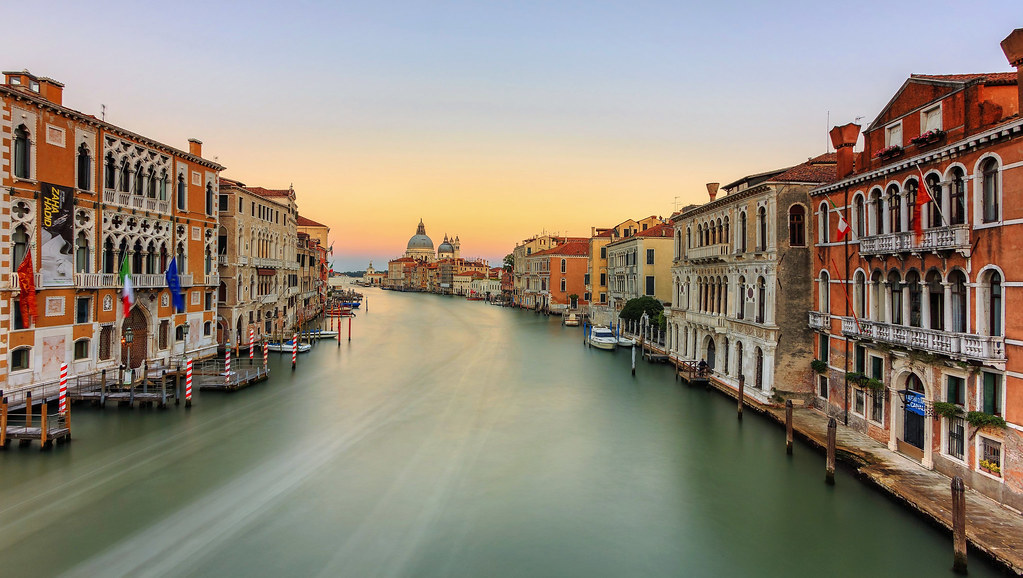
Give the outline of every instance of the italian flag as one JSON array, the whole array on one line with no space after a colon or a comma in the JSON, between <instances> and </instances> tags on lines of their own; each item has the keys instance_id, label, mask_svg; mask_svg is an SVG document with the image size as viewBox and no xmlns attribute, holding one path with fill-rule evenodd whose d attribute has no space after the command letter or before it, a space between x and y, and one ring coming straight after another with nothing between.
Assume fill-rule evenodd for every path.
<instances>
[{"instance_id":1,"label":"italian flag","mask_svg":"<svg viewBox=\"0 0 1023 578\"><path fill-rule=\"evenodd\" d=\"M837 239L840 243L851 230L851 227L845 219L841 212L831 199L829 196L828 200L833 210L838 214L839 220L837 227L838 237Z\"/></svg>"},{"instance_id":2,"label":"italian flag","mask_svg":"<svg viewBox=\"0 0 1023 578\"><path fill-rule=\"evenodd\" d=\"M133 304L135 303L135 294L131 279L130 263L127 254L122 262L119 274L119 278L123 285L122 292L122 297L124 316L127 317Z\"/></svg>"}]
</instances>

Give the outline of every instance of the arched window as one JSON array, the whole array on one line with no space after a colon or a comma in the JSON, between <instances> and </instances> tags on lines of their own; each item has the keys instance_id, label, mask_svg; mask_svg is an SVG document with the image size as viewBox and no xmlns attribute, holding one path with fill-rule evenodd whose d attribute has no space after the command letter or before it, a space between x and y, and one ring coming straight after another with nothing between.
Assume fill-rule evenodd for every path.
<instances>
[{"instance_id":1,"label":"arched window","mask_svg":"<svg viewBox=\"0 0 1023 578\"><path fill-rule=\"evenodd\" d=\"M912 221L915 218L923 218L923 215L917 215L915 210L919 186L917 179L909 179L906 183L903 197L905 201L905 206L908 212L910 221L908 230L913 228L914 224Z\"/></svg>"},{"instance_id":2,"label":"arched window","mask_svg":"<svg viewBox=\"0 0 1023 578\"><path fill-rule=\"evenodd\" d=\"M78 149L77 164L77 187L82 190L91 190L91 156L88 148L83 142Z\"/></svg>"},{"instance_id":3,"label":"arched window","mask_svg":"<svg viewBox=\"0 0 1023 578\"><path fill-rule=\"evenodd\" d=\"M111 237L107 237L104 242L103 246L102 261L103 272L107 274L111 274L115 272L117 266L113 240Z\"/></svg>"},{"instance_id":4,"label":"arched window","mask_svg":"<svg viewBox=\"0 0 1023 578\"><path fill-rule=\"evenodd\" d=\"M112 153L108 153L105 164L104 175L104 188L106 189L113 190L116 185L116 162Z\"/></svg>"},{"instance_id":5,"label":"arched window","mask_svg":"<svg viewBox=\"0 0 1023 578\"><path fill-rule=\"evenodd\" d=\"M178 271L187 271L187 266L185 249L184 242L179 242L176 249L176 253L175 258Z\"/></svg>"},{"instance_id":6,"label":"arched window","mask_svg":"<svg viewBox=\"0 0 1023 578\"><path fill-rule=\"evenodd\" d=\"M828 273L826 270L822 270L820 274L818 290L818 301L819 305L818 310L822 313L830 313L830 278Z\"/></svg>"},{"instance_id":7,"label":"arched window","mask_svg":"<svg viewBox=\"0 0 1023 578\"><path fill-rule=\"evenodd\" d=\"M149 274L153 274L157 273L157 264L156 262L158 257L155 242L150 242L146 248L145 253L145 273Z\"/></svg>"},{"instance_id":8,"label":"arched window","mask_svg":"<svg viewBox=\"0 0 1023 578\"><path fill-rule=\"evenodd\" d=\"M146 197L155 199L157 195L157 180L155 168L156 167L150 166L147 176L147 190Z\"/></svg>"},{"instance_id":9,"label":"arched window","mask_svg":"<svg viewBox=\"0 0 1023 578\"><path fill-rule=\"evenodd\" d=\"M90 273L89 242L88 237L84 232L80 232L76 237L75 250L75 271L81 273Z\"/></svg>"},{"instance_id":10,"label":"arched window","mask_svg":"<svg viewBox=\"0 0 1023 578\"><path fill-rule=\"evenodd\" d=\"M744 319L746 302L747 301L746 292L746 284L744 276L740 276L738 282L738 296L736 318L741 320Z\"/></svg>"},{"instance_id":11,"label":"arched window","mask_svg":"<svg viewBox=\"0 0 1023 578\"><path fill-rule=\"evenodd\" d=\"M951 304L952 324L951 331L958 333L965 333L967 328L967 291L965 275L960 271L956 270L949 274L948 279L951 286L951 296L952 300Z\"/></svg>"},{"instance_id":12,"label":"arched window","mask_svg":"<svg viewBox=\"0 0 1023 578\"><path fill-rule=\"evenodd\" d=\"M177 192L176 199L177 209L180 211L186 211L186 201L187 187L184 174L179 174L177 180Z\"/></svg>"},{"instance_id":13,"label":"arched window","mask_svg":"<svg viewBox=\"0 0 1023 578\"><path fill-rule=\"evenodd\" d=\"M942 214L943 194L944 194L937 175L931 174L926 177L925 182L927 185L927 190L932 200L928 205L929 228L941 227L946 225L944 216Z\"/></svg>"},{"instance_id":14,"label":"arched window","mask_svg":"<svg viewBox=\"0 0 1023 578\"><path fill-rule=\"evenodd\" d=\"M912 269L906 276L906 286L908 291L909 305L909 325L913 327L922 327L922 290L919 273Z\"/></svg>"},{"instance_id":15,"label":"arched window","mask_svg":"<svg viewBox=\"0 0 1023 578\"><path fill-rule=\"evenodd\" d=\"M767 211L765 207L760 207L758 211L758 220L759 242L759 250L766 251L768 247Z\"/></svg>"},{"instance_id":16,"label":"arched window","mask_svg":"<svg viewBox=\"0 0 1023 578\"><path fill-rule=\"evenodd\" d=\"M83 338L74 342L74 360L76 361L88 359L90 356L90 351L91 339Z\"/></svg>"},{"instance_id":17,"label":"arched window","mask_svg":"<svg viewBox=\"0 0 1023 578\"><path fill-rule=\"evenodd\" d=\"M25 226L21 225L16 227L12 236L13 250L13 259L11 263L12 272L16 272L18 267L24 259L28 249L29 237Z\"/></svg>"},{"instance_id":18,"label":"arched window","mask_svg":"<svg viewBox=\"0 0 1023 578\"><path fill-rule=\"evenodd\" d=\"M868 224L868 230L870 235L881 235L884 231L884 205L880 189L876 189L871 192L870 200L870 204L872 208L872 218Z\"/></svg>"},{"instance_id":19,"label":"arched window","mask_svg":"<svg viewBox=\"0 0 1023 578\"><path fill-rule=\"evenodd\" d=\"M739 252L744 253L747 251L747 216L745 211L740 213L739 220L739 233L738 244Z\"/></svg>"},{"instance_id":20,"label":"arched window","mask_svg":"<svg viewBox=\"0 0 1023 578\"><path fill-rule=\"evenodd\" d=\"M757 281L757 317L756 321L759 323L764 323L766 318L766 283L763 277L759 277Z\"/></svg>"},{"instance_id":21,"label":"arched window","mask_svg":"<svg viewBox=\"0 0 1023 578\"><path fill-rule=\"evenodd\" d=\"M759 389L766 389L766 384L764 380L764 358L762 349L759 347L755 347L755 386Z\"/></svg>"},{"instance_id":22,"label":"arched window","mask_svg":"<svg viewBox=\"0 0 1023 578\"><path fill-rule=\"evenodd\" d=\"M951 179L950 215L948 217L951 225L961 225L966 223L966 190L965 173L961 167L955 167L952 172Z\"/></svg>"},{"instance_id":23,"label":"arched window","mask_svg":"<svg viewBox=\"0 0 1023 578\"><path fill-rule=\"evenodd\" d=\"M828 205L826 202L822 202L819 207L818 218L818 241L822 244L830 243L830 213Z\"/></svg>"},{"instance_id":24,"label":"arched window","mask_svg":"<svg viewBox=\"0 0 1023 578\"><path fill-rule=\"evenodd\" d=\"M23 124L17 127L14 132L13 154L14 174L15 178L27 179L31 179L31 146L30 135L26 126Z\"/></svg>"},{"instance_id":25,"label":"arched window","mask_svg":"<svg viewBox=\"0 0 1023 578\"><path fill-rule=\"evenodd\" d=\"M982 217L984 223L996 222L999 218L999 169L997 161L993 158L988 158L981 166Z\"/></svg>"},{"instance_id":26,"label":"arched window","mask_svg":"<svg viewBox=\"0 0 1023 578\"><path fill-rule=\"evenodd\" d=\"M208 183L206 187L205 195L206 215L214 215L214 207L212 183Z\"/></svg>"},{"instance_id":27,"label":"arched window","mask_svg":"<svg viewBox=\"0 0 1023 578\"><path fill-rule=\"evenodd\" d=\"M133 247L132 262L132 272L136 274L145 272L144 258L144 249L141 240L135 242Z\"/></svg>"},{"instance_id":28,"label":"arched window","mask_svg":"<svg viewBox=\"0 0 1023 578\"><path fill-rule=\"evenodd\" d=\"M984 287L986 291L986 308L987 306L986 324L987 334L993 336L1003 336L1002 320L1003 300L1003 292L1001 275L996 271L993 270L988 273Z\"/></svg>"},{"instance_id":29,"label":"arched window","mask_svg":"<svg viewBox=\"0 0 1023 578\"><path fill-rule=\"evenodd\" d=\"M926 275L927 295L929 310L929 323L928 328L938 330L944 330L944 314L945 310L944 289L941 280L941 274L936 270L932 270Z\"/></svg>"},{"instance_id":30,"label":"arched window","mask_svg":"<svg viewBox=\"0 0 1023 578\"><path fill-rule=\"evenodd\" d=\"M886 202L887 200L889 219L888 228L888 232L893 233L902 232L902 199L898 186L893 184L888 188Z\"/></svg>"},{"instance_id":31,"label":"arched window","mask_svg":"<svg viewBox=\"0 0 1023 578\"><path fill-rule=\"evenodd\" d=\"M875 270L871 277L870 302L870 319L876 321L885 321L884 311L883 286L883 277L881 271Z\"/></svg>"},{"instance_id":32,"label":"arched window","mask_svg":"<svg viewBox=\"0 0 1023 578\"><path fill-rule=\"evenodd\" d=\"M724 220L723 229L723 233L721 236L721 243L728 243L730 238L730 222L729 217L726 216Z\"/></svg>"},{"instance_id":33,"label":"arched window","mask_svg":"<svg viewBox=\"0 0 1023 578\"><path fill-rule=\"evenodd\" d=\"M136 166L134 181L133 193L140 196L144 195L145 190L144 185L144 168L140 162Z\"/></svg>"},{"instance_id":34,"label":"arched window","mask_svg":"<svg viewBox=\"0 0 1023 578\"><path fill-rule=\"evenodd\" d=\"M130 184L131 170L129 161L126 157L121 163L120 172L120 183L119 190L122 192L130 192Z\"/></svg>"},{"instance_id":35,"label":"arched window","mask_svg":"<svg viewBox=\"0 0 1023 578\"><path fill-rule=\"evenodd\" d=\"M854 209L854 233L857 240L867 236L867 231L866 222L867 218L864 197L861 195L857 195L854 199L853 203Z\"/></svg>"},{"instance_id":36,"label":"arched window","mask_svg":"<svg viewBox=\"0 0 1023 578\"><path fill-rule=\"evenodd\" d=\"M789 243L791 247L800 247L805 246L805 208L801 205L795 204L790 207L789 212L789 232L790 236Z\"/></svg>"},{"instance_id":37,"label":"arched window","mask_svg":"<svg viewBox=\"0 0 1023 578\"><path fill-rule=\"evenodd\" d=\"M889 310L892 324L903 324L903 287L901 281L901 277L898 271L890 271L887 279L889 288L890 296Z\"/></svg>"},{"instance_id":38,"label":"arched window","mask_svg":"<svg viewBox=\"0 0 1023 578\"><path fill-rule=\"evenodd\" d=\"M861 271L857 271L854 277L854 297L854 311L857 316L861 318L865 317L867 310L867 301L866 278L865 274Z\"/></svg>"},{"instance_id":39,"label":"arched window","mask_svg":"<svg viewBox=\"0 0 1023 578\"><path fill-rule=\"evenodd\" d=\"M15 371L28 370L31 366L31 347L22 347L17 349L12 350L10 354L10 371L14 372Z\"/></svg>"},{"instance_id":40,"label":"arched window","mask_svg":"<svg viewBox=\"0 0 1023 578\"><path fill-rule=\"evenodd\" d=\"M163 170L160 177L159 182L159 200L167 200L168 177L166 171L167 170Z\"/></svg>"}]
</instances>

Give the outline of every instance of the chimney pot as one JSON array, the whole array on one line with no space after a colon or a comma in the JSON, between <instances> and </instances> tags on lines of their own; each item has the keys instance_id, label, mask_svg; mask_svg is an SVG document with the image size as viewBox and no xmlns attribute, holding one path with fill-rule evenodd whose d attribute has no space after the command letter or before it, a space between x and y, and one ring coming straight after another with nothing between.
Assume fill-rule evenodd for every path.
<instances>
[{"instance_id":1,"label":"chimney pot","mask_svg":"<svg viewBox=\"0 0 1023 578\"><path fill-rule=\"evenodd\" d=\"M707 183L706 185L710 200L712 203L716 198L717 193L720 185L720 183L715 182L711 183Z\"/></svg>"},{"instance_id":2,"label":"chimney pot","mask_svg":"<svg viewBox=\"0 0 1023 578\"><path fill-rule=\"evenodd\" d=\"M189 153L194 156L202 157L202 141L195 138L188 139L189 145Z\"/></svg>"},{"instance_id":3,"label":"chimney pot","mask_svg":"<svg viewBox=\"0 0 1023 578\"><path fill-rule=\"evenodd\" d=\"M844 179L853 173L855 167L854 158L854 146L858 140L861 127L854 123L849 123L845 125L833 127L830 132L831 141L836 150L837 162L837 166L836 170L838 179Z\"/></svg>"},{"instance_id":4,"label":"chimney pot","mask_svg":"<svg viewBox=\"0 0 1023 578\"><path fill-rule=\"evenodd\" d=\"M1001 47L1010 65L1016 67L1017 71L1018 98L1017 109L1023 110L1023 28L1017 28L1004 39L1001 43Z\"/></svg>"}]
</instances>

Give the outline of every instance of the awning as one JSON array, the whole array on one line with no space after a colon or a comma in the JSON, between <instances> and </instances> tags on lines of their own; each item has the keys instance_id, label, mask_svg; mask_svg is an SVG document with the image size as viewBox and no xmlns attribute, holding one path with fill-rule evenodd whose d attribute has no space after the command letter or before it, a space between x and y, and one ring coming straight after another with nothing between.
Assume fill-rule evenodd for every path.
<instances>
[{"instance_id":1,"label":"awning","mask_svg":"<svg viewBox=\"0 0 1023 578\"><path fill-rule=\"evenodd\" d=\"M257 268L257 274L261 276L271 276L276 275L276 269L270 268Z\"/></svg>"}]
</instances>

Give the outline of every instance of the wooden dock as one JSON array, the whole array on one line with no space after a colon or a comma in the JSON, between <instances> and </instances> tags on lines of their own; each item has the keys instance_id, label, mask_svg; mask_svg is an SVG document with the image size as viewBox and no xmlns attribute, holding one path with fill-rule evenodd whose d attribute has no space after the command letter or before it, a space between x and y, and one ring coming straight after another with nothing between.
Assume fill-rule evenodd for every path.
<instances>
[{"instance_id":1,"label":"wooden dock","mask_svg":"<svg viewBox=\"0 0 1023 578\"><path fill-rule=\"evenodd\" d=\"M6 397L0 403L0 449L7 449L11 440L19 440L20 446L28 446L32 440L39 440L40 448L44 450L51 448L54 442L59 444L71 440L70 419L70 412L49 414L47 410L47 403L42 403L39 416L34 416L34 410L30 395L24 412L12 413L9 409ZM33 422L38 417L38 426Z\"/></svg>"},{"instance_id":2,"label":"wooden dock","mask_svg":"<svg viewBox=\"0 0 1023 578\"><path fill-rule=\"evenodd\" d=\"M263 365L262 360L248 362L248 360L232 360L230 375L226 373L223 360L211 360L193 368L193 381L201 391L236 391L256 383L267 380L269 376L269 368Z\"/></svg>"}]
</instances>

